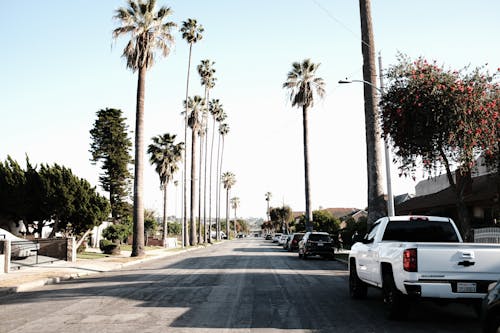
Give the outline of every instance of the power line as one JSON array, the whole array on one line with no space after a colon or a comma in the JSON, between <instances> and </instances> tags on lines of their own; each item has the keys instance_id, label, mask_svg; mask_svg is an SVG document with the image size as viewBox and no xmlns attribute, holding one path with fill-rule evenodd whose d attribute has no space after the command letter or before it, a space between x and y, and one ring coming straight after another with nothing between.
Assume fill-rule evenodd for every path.
<instances>
[{"instance_id":1,"label":"power line","mask_svg":"<svg viewBox=\"0 0 500 333\"><path fill-rule=\"evenodd\" d=\"M326 13L327 16L342 27L353 35L364 44L368 46L368 42L367 44L364 40L363 41L359 34L357 34L353 31L346 25L341 21L334 16L330 11L323 6L316 0L310 0L314 3L322 10Z\"/></svg>"}]
</instances>

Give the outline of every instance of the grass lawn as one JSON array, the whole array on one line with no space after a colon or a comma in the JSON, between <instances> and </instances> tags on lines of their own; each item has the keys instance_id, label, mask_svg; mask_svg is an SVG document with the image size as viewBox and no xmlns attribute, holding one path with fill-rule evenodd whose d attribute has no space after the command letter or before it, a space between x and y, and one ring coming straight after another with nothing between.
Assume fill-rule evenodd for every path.
<instances>
[{"instance_id":1,"label":"grass lawn","mask_svg":"<svg viewBox=\"0 0 500 333\"><path fill-rule=\"evenodd\" d=\"M132 251L132 245L126 244L121 244L120 247L121 250L128 251ZM145 249L145 251L160 249L163 249L163 247L159 246L146 246Z\"/></svg>"},{"instance_id":2,"label":"grass lawn","mask_svg":"<svg viewBox=\"0 0 500 333\"><path fill-rule=\"evenodd\" d=\"M77 256L78 259L98 259L103 258L111 256L106 254L101 253L91 252L84 252L82 253L78 253Z\"/></svg>"}]
</instances>

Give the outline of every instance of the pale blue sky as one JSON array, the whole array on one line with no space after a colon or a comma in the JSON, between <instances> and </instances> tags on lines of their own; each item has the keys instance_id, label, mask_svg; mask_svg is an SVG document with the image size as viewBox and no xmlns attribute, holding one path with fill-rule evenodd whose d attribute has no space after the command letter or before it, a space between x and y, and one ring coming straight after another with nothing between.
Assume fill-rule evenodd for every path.
<instances>
[{"instance_id":1,"label":"pale blue sky","mask_svg":"<svg viewBox=\"0 0 500 333\"><path fill-rule=\"evenodd\" d=\"M171 20L179 24L188 18L196 18L205 28L204 39L193 47L193 68L203 59L215 60L217 84L210 96L221 100L229 117L230 132L227 136L224 169L236 173L237 183L232 194L241 200L240 216L264 216L266 208L264 194L269 191L273 193L272 205L288 204L295 210L304 210L301 111L291 108L282 85L293 62L308 58L321 63L318 73L327 83L327 95L323 101L318 101L310 114L312 207L366 207L366 157L365 153L362 85L358 84L338 86L337 81L346 77L360 80L362 63L359 26L359 6L357 0L219 0L213 1L191 0L157 1L171 7L174 12ZM23 1L0 1L0 31L2 43L0 62L3 66L0 84L0 160L9 154L22 163L26 153L34 163L58 163L71 168L74 173L96 185L100 169L89 162L89 132L99 109L108 107L121 108L133 130L135 111L136 75L127 70L121 54L125 41L112 42L111 33L116 24L112 18L115 9L126 4L121 0L27 0ZM394 63L399 50L413 58L421 56L453 68L484 65L491 69L500 68L500 17L500 0L453 0L428 1L372 0L372 15L376 49L382 52L384 67ZM180 114L185 93L188 46L175 31L176 43L169 57L161 60L148 72L146 88L146 139L168 131L183 139L183 126ZM146 170L145 206L160 211L161 199L157 176L149 165ZM416 182L397 178L396 166L392 166L395 193L412 192ZM176 195L172 186L170 197L169 214L180 214L180 188ZM195 68L192 75L190 95L203 93Z\"/></svg>"}]
</instances>

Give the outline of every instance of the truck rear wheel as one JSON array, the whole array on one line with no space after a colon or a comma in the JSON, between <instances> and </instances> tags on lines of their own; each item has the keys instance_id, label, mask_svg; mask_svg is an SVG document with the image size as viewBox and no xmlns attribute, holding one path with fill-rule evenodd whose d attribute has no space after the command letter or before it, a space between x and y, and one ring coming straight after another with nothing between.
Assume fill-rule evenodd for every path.
<instances>
[{"instance_id":1,"label":"truck rear wheel","mask_svg":"<svg viewBox=\"0 0 500 333\"><path fill-rule=\"evenodd\" d=\"M408 314L408 303L406 298L397 288L394 281L392 272L391 268L383 272L383 285L382 289L383 293L383 300L385 305L386 317L392 320L398 320L405 319Z\"/></svg>"},{"instance_id":2,"label":"truck rear wheel","mask_svg":"<svg viewBox=\"0 0 500 333\"><path fill-rule=\"evenodd\" d=\"M349 289L350 297L354 299L361 299L366 298L367 294L367 284L360 280L356 270L355 264L355 260L351 260L350 266L349 283Z\"/></svg>"}]
</instances>

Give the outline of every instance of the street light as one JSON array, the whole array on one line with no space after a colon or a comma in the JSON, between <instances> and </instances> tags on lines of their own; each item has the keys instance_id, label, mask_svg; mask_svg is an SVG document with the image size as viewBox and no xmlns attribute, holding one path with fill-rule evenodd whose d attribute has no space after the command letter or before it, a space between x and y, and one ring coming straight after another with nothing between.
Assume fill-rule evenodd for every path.
<instances>
[{"instance_id":1,"label":"street light","mask_svg":"<svg viewBox=\"0 0 500 333\"><path fill-rule=\"evenodd\" d=\"M390 169L390 153L388 147L388 141L384 139L385 166L386 175L387 189L387 196L388 194L387 204L388 216L395 216L394 203L394 198L392 192L391 172ZM355 82L366 84L374 88L378 91L381 96L383 91L383 90L379 88L370 82L363 80L349 80L339 80L338 83L341 84L349 84ZM381 86L383 87L382 83L383 83L381 78Z\"/></svg>"}]
</instances>

